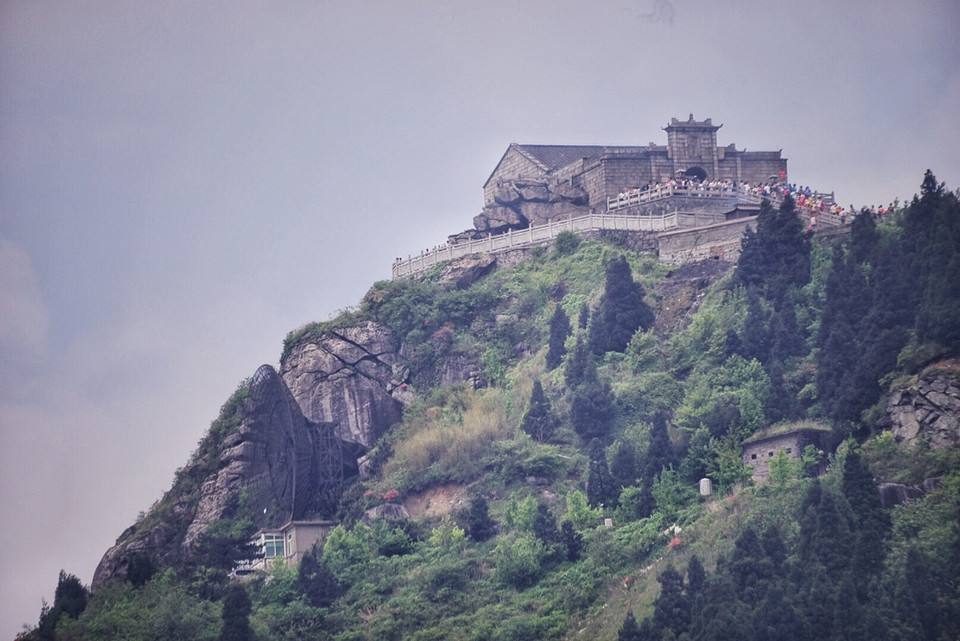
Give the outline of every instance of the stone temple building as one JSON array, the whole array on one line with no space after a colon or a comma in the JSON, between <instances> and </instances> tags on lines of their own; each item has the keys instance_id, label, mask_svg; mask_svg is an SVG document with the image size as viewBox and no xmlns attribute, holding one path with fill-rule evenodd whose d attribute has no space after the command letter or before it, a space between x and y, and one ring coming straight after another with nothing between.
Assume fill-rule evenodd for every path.
<instances>
[{"instance_id":1,"label":"stone temple building","mask_svg":"<svg viewBox=\"0 0 960 641\"><path fill-rule=\"evenodd\" d=\"M710 118L698 122L691 114L685 122L673 117L665 129L667 136L667 145L649 144L645 146L548 145L510 144L483 186L485 206L493 204L497 187L516 180L570 186L585 191L591 209L605 208L608 197L616 196L620 192L652 182L661 182L680 175L709 180L729 180L763 183L775 176L782 181L787 179L787 159L783 158L781 151L750 151L739 149L732 143L722 147L717 144L717 132L723 125L714 125Z\"/></svg>"}]
</instances>

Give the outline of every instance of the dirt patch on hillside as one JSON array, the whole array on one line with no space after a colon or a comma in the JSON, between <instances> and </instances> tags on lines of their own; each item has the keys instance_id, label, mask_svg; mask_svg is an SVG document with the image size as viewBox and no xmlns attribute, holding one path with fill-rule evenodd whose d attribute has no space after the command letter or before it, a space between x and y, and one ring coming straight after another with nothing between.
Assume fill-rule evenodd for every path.
<instances>
[{"instance_id":1,"label":"dirt patch on hillside","mask_svg":"<svg viewBox=\"0 0 960 641\"><path fill-rule=\"evenodd\" d=\"M411 495L404 499L403 504L410 516L415 518L424 517L430 518L443 516L459 510L466 506L467 498L467 491L465 486L457 484L447 484L428 489L418 494Z\"/></svg>"},{"instance_id":2,"label":"dirt patch on hillside","mask_svg":"<svg viewBox=\"0 0 960 641\"><path fill-rule=\"evenodd\" d=\"M656 312L655 330L661 334L669 334L682 330L699 307L710 285L724 275L733 267L732 263L709 259L684 265L674 270L656 287L655 291L658 302Z\"/></svg>"}]
</instances>

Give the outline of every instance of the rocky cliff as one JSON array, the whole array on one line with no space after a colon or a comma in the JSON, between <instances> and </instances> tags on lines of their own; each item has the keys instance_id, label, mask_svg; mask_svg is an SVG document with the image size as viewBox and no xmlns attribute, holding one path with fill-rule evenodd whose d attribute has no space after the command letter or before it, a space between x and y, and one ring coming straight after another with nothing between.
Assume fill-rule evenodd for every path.
<instances>
[{"instance_id":1,"label":"rocky cliff","mask_svg":"<svg viewBox=\"0 0 960 641\"><path fill-rule=\"evenodd\" d=\"M339 437L370 447L383 432L401 419L403 403L409 371L400 362L393 332L383 325L370 320L351 326L309 333L296 341L281 363L281 376L306 416L317 422L329 421L337 424Z\"/></svg>"},{"instance_id":2,"label":"rocky cliff","mask_svg":"<svg viewBox=\"0 0 960 641\"><path fill-rule=\"evenodd\" d=\"M891 429L897 441L909 443L921 440L933 448L955 447L960 444L960 359L950 359L930 366L921 371L911 383L891 393L887 403L884 427Z\"/></svg>"}]
</instances>

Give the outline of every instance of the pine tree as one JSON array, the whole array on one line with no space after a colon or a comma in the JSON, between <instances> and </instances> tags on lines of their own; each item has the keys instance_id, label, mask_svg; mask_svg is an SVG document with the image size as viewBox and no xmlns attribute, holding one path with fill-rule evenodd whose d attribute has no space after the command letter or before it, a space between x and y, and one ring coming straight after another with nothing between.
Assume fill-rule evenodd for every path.
<instances>
[{"instance_id":1,"label":"pine tree","mask_svg":"<svg viewBox=\"0 0 960 641\"><path fill-rule=\"evenodd\" d=\"M593 438L588 446L589 466L586 487L588 501L591 506L595 507L599 505L614 506L617 500L617 490L615 482L610 474L603 446L598 438Z\"/></svg>"},{"instance_id":2,"label":"pine tree","mask_svg":"<svg viewBox=\"0 0 960 641\"><path fill-rule=\"evenodd\" d=\"M638 625L632 610L630 610L625 617L618 633L618 641L644 641L644 637L641 633L639 625Z\"/></svg>"},{"instance_id":3,"label":"pine tree","mask_svg":"<svg viewBox=\"0 0 960 641\"><path fill-rule=\"evenodd\" d=\"M533 532L536 537L548 546L559 541L556 519L545 504L539 503L533 523Z\"/></svg>"},{"instance_id":4,"label":"pine tree","mask_svg":"<svg viewBox=\"0 0 960 641\"><path fill-rule=\"evenodd\" d=\"M306 598L307 602L314 607L326 608L333 604L340 595L340 587L335 577L323 561L318 547L316 545L302 557L298 570L297 583L300 591Z\"/></svg>"},{"instance_id":5,"label":"pine tree","mask_svg":"<svg viewBox=\"0 0 960 641\"><path fill-rule=\"evenodd\" d=\"M76 620L85 610L88 602L89 594L87 590L82 584L78 577L60 570L52 607L42 611L36 632L38 638L42 641L57 641L56 628L63 615Z\"/></svg>"},{"instance_id":6,"label":"pine tree","mask_svg":"<svg viewBox=\"0 0 960 641\"><path fill-rule=\"evenodd\" d=\"M674 454L667 428L666 418L661 413L657 413L653 418L650 443L643 463L643 476L645 481L652 482L659 474L662 469L674 463Z\"/></svg>"},{"instance_id":7,"label":"pine tree","mask_svg":"<svg viewBox=\"0 0 960 641\"><path fill-rule=\"evenodd\" d=\"M611 474L620 488L631 486L635 484L639 475L639 465L636 451L632 444L628 441L617 441L615 445L614 452L611 461L610 468Z\"/></svg>"},{"instance_id":8,"label":"pine tree","mask_svg":"<svg viewBox=\"0 0 960 641\"><path fill-rule=\"evenodd\" d=\"M578 561L581 555L583 544L581 535L575 529L570 521L564 521L561 526L560 538L565 550L567 560L571 562Z\"/></svg>"},{"instance_id":9,"label":"pine tree","mask_svg":"<svg viewBox=\"0 0 960 641\"><path fill-rule=\"evenodd\" d=\"M252 610L251 602L245 588L241 585L233 584L227 590L223 600L222 623L219 641L254 641L254 635L249 623L249 616Z\"/></svg>"},{"instance_id":10,"label":"pine tree","mask_svg":"<svg viewBox=\"0 0 960 641\"><path fill-rule=\"evenodd\" d=\"M810 243L804 232L803 224L796 212L794 200L787 195L778 210L774 211L766 199L762 201L755 232L748 229L743 238L740 256L734 278L737 283L750 287L760 287L770 300L777 300L795 287L803 286L810 279Z\"/></svg>"},{"instance_id":11,"label":"pine tree","mask_svg":"<svg viewBox=\"0 0 960 641\"><path fill-rule=\"evenodd\" d=\"M748 359L755 359L762 363L766 362L769 357L771 349L771 341L768 317L762 306L758 290L750 287L747 291L747 313L743 329L743 334L740 340L741 348L741 354Z\"/></svg>"},{"instance_id":12,"label":"pine tree","mask_svg":"<svg viewBox=\"0 0 960 641\"><path fill-rule=\"evenodd\" d=\"M549 401L546 397L540 381L536 379L533 384L530 400L527 410L522 419L521 427L526 433L539 442L543 442L549 440L553 434L556 423L555 418L552 413Z\"/></svg>"},{"instance_id":13,"label":"pine tree","mask_svg":"<svg viewBox=\"0 0 960 641\"><path fill-rule=\"evenodd\" d=\"M567 357L564 368L564 378L566 386L572 390L578 385L586 380L596 380L596 368L592 355L589 351L584 341L582 336L578 336L573 352Z\"/></svg>"},{"instance_id":14,"label":"pine tree","mask_svg":"<svg viewBox=\"0 0 960 641\"><path fill-rule=\"evenodd\" d=\"M578 325L579 329L583 330L588 328L590 317L590 310L589 306L584 302L579 309L578 320Z\"/></svg>"},{"instance_id":15,"label":"pine tree","mask_svg":"<svg viewBox=\"0 0 960 641\"><path fill-rule=\"evenodd\" d=\"M851 258L857 263L864 263L871 260L877 248L880 238L873 216L867 211L863 211L855 217L851 224L850 249Z\"/></svg>"},{"instance_id":16,"label":"pine tree","mask_svg":"<svg viewBox=\"0 0 960 641\"><path fill-rule=\"evenodd\" d=\"M605 287L599 306L590 326L589 347L594 354L600 355L608 351L623 352L638 329L647 329L654 323L654 313L644 301L644 290L641 284L633 280L630 267L625 257L621 256L609 263L606 268Z\"/></svg>"},{"instance_id":17,"label":"pine tree","mask_svg":"<svg viewBox=\"0 0 960 641\"><path fill-rule=\"evenodd\" d=\"M473 540L479 542L485 541L492 537L496 532L497 524L489 515L489 510L487 501L482 497L476 497L471 501L464 517L464 528L468 536Z\"/></svg>"},{"instance_id":18,"label":"pine tree","mask_svg":"<svg viewBox=\"0 0 960 641\"><path fill-rule=\"evenodd\" d=\"M592 438L606 436L614 416L614 397L610 385L604 381L593 379L579 384L573 391L571 395L570 419L574 429L584 440Z\"/></svg>"},{"instance_id":19,"label":"pine tree","mask_svg":"<svg viewBox=\"0 0 960 641\"><path fill-rule=\"evenodd\" d=\"M653 621L654 627L663 630L670 630L675 634L680 634L686 631L690 623L690 603L683 589L683 576L669 564L657 579L661 587L660 593L655 603Z\"/></svg>"},{"instance_id":20,"label":"pine tree","mask_svg":"<svg viewBox=\"0 0 960 641\"><path fill-rule=\"evenodd\" d=\"M688 592L692 595L696 595L702 593L706 580L706 575L704 567L698 556L694 554L690 559L687 569L687 578Z\"/></svg>"},{"instance_id":21,"label":"pine tree","mask_svg":"<svg viewBox=\"0 0 960 641\"><path fill-rule=\"evenodd\" d=\"M571 327L569 319L563 309L562 305L557 304L550 321L549 330L549 345L546 357L546 364L547 370L552 370L559 366L566 352L565 342L571 331Z\"/></svg>"}]
</instances>

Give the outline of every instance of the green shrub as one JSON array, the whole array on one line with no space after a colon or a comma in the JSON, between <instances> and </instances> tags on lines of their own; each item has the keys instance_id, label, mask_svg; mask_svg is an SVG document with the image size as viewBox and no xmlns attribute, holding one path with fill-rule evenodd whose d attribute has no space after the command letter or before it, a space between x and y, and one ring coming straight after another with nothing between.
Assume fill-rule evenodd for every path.
<instances>
[{"instance_id":1,"label":"green shrub","mask_svg":"<svg viewBox=\"0 0 960 641\"><path fill-rule=\"evenodd\" d=\"M547 550L543 543L533 536L525 534L521 534L506 537L498 542L493 552L497 578L504 583L519 589L531 586L540 577L541 565L547 554Z\"/></svg>"},{"instance_id":2,"label":"green shrub","mask_svg":"<svg viewBox=\"0 0 960 641\"><path fill-rule=\"evenodd\" d=\"M581 241L579 237L574 233L570 231L563 231L558 234L554 242L556 254L560 256L567 256L576 252L580 245Z\"/></svg>"}]
</instances>

